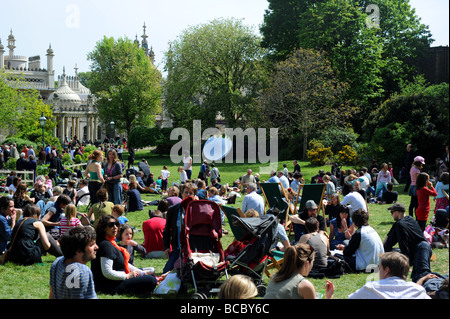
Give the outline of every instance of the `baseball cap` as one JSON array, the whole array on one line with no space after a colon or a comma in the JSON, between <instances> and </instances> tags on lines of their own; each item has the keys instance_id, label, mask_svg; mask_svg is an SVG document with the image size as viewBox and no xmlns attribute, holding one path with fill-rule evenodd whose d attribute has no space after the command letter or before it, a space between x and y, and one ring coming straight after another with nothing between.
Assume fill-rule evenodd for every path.
<instances>
[{"instance_id":1,"label":"baseball cap","mask_svg":"<svg viewBox=\"0 0 450 319\"><path fill-rule=\"evenodd\" d=\"M391 211L391 212L395 211L404 212L406 211L406 209L404 205L405 204L400 203L396 203L394 204L387 209Z\"/></svg>"},{"instance_id":2,"label":"baseball cap","mask_svg":"<svg viewBox=\"0 0 450 319\"><path fill-rule=\"evenodd\" d=\"M417 156L414 158L414 162L420 162L424 165L425 165L425 161L423 157L421 156Z\"/></svg>"},{"instance_id":3,"label":"baseball cap","mask_svg":"<svg viewBox=\"0 0 450 319\"><path fill-rule=\"evenodd\" d=\"M315 204L314 200L308 200L305 205L306 208L309 209L317 209L318 207L316 203Z\"/></svg>"}]
</instances>

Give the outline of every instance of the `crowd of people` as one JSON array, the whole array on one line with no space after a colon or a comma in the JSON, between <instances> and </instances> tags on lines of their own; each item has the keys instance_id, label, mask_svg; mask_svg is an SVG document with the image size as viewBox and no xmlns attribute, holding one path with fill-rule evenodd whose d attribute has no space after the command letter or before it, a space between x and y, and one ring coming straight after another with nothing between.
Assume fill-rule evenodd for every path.
<instances>
[{"instance_id":1,"label":"crowd of people","mask_svg":"<svg viewBox=\"0 0 450 319\"><path fill-rule=\"evenodd\" d=\"M126 168L116 146L104 149L100 148L91 152L85 171L61 187L49 176L35 176L35 184L31 190L13 172L7 177L8 194L0 198L0 250L9 252L9 260L23 266L40 262L43 255L48 253L56 257L50 271L50 298L98 298L96 293L150 295L165 275L180 267L180 217L183 211L182 200L188 197L211 200L219 204L233 204L238 197L243 197L241 209L247 218L264 216L266 207L261 183L280 183L287 205L296 205L301 197L300 186L306 183L298 162L293 162L294 169L289 171L286 164L279 171L273 170L267 182L249 169L230 184L221 184L220 171L213 163L203 162L197 179L192 177L192 157L185 152L182 166L178 167L180 181L169 185L170 170L164 165L156 181L145 158L135 167L134 162ZM394 188L396 182L391 163L384 163L378 166L375 161L369 169L349 170L341 173L320 171L312 178L311 183L325 183L324 204L325 217L319 214L319 205L313 200L306 201L304 210L289 216L295 236L291 240L283 224L278 224L274 249L284 251L284 259L280 269L270 279L264 298L332 298L336 287L328 279L322 294L316 293L315 288L307 278L330 267L335 260L345 264L349 272L363 272L375 265L380 269L379 282L368 283L348 298L374 298L382 296L386 298L448 298L448 276L432 272L430 265L432 250L424 232L430 212L430 198L436 198L435 214L446 214L448 220L448 169L440 166L439 174L431 176L423 170L425 162L423 157L414 155L410 168L408 194L412 197L408 208L400 202ZM251 279L234 275L221 286L219 298L255 298L257 293ZM134 227L130 226L124 212L142 211L147 203L139 196L146 193L161 195L161 199L153 202L157 209L150 209L147 220L142 223L144 243L134 241ZM369 207L371 203L386 204L394 223L384 241L369 222ZM134 266L135 253L147 258L166 259L162 277L158 277L152 267L142 269ZM38 158L44 163L50 163L58 173L65 168L57 161L62 154L54 154L50 147L49 153ZM80 274L80 285L73 287L66 285L68 267ZM78 213L78 204L90 206L86 213ZM411 282L406 282L410 266L412 266ZM28 148L26 153L29 162L33 157ZM222 224L225 224L224 212L221 212ZM23 150L18 158L26 158Z\"/></svg>"}]
</instances>

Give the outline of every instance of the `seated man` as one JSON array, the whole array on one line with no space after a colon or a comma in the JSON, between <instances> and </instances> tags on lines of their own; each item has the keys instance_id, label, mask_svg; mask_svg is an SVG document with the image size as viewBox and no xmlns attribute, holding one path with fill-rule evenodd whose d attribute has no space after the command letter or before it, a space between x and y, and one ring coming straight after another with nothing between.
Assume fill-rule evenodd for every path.
<instances>
[{"instance_id":1,"label":"seated man","mask_svg":"<svg viewBox=\"0 0 450 319\"><path fill-rule=\"evenodd\" d=\"M278 177L282 185L285 190L289 188L290 184L288 178L284 175L283 171L279 171L278 173Z\"/></svg>"},{"instance_id":2,"label":"seated man","mask_svg":"<svg viewBox=\"0 0 450 319\"><path fill-rule=\"evenodd\" d=\"M271 170L270 175L271 176L267 181L267 183L279 183L280 181L279 176L278 178L276 170Z\"/></svg>"},{"instance_id":3,"label":"seated man","mask_svg":"<svg viewBox=\"0 0 450 319\"><path fill-rule=\"evenodd\" d=\"M392 226L384 241L384 250L388 252L393 250L393 248L397 243L401 253L408 257L410 262L413 266L413 270L411 274L411 278L415 283L423 276L423 272L428 273L430 268L430 260L432 253L431 246L426 240L420 227L416 220L410 215L405 216L406 208L402 203L396 203L388 208L395 222Z\"/></svg>"},{"instance_id":4,"label":"seated man","mask_svg":"<svg viewBox=\"0 0 450 319\"><path fill-rule=\"evenodd\" d=\"M211 181L211 186L210 184L209 188L214 187L218 190L223 186L218 182L218 180L216 178L212 178Z\"/></svg>"},{"instance_id":5,"label":"seated man","mask_svg":"<svg viewBox=\"0 0 450 319\"><path fill-rule=\"evenodd\" d=\"M197 197L200 199L207 199L206 182L202 180L198 180L196 184L197 184L198 189L197 190Z\"/></svg>"},{"instance_id":6,"label":"seated man","mask_svg":"<svg viewBox=\"0 0 450 319\"><path fill-rule=\"evenodd\" d=\"M249 169L247 170L247 174L241 177L240 178L240 186L242 187L241 191L243 192L241 193L246 193L246 190L249 183L257 183L256 179L254 175L252 175L252 171L253 170Z\"/></svg>"},{"instance_id":7,"label":"seated man","mask_svg":"<svg viewBox=\"0 0 450 319\"><path fill-rule=\"evenodd\" d=\"M244 198L242 205L242 211L244 214L250 209L255 209L260 215L264 215L264 201L263 197L256 192L257 187L255 183L248 183L246 190L247 194Z\"/></svg>"},{"instance_id":8,"label":"seated man","mask_svg":"<svg viewBox=\"0 0 450 319\"><path fill-rule=\"evenodd\" d=\"M143 173L143 178L144 180L148 178L150 174L150 168L147 161L144 159L142 159L141 162L138 163L139 171L142 171Z\"/></svg>"},{"instance_id":9,"label":"seated man","mask_svg":"<svg viewBox=\"0 0 450 319\"><path fill-rule=\"evenodd\" d=\"M97 299L97 295L94 286L93 275L90 268L86 264L90 261L96 258L96 251L98 248L96 242L96 233L93 227L89 226L78 226L65 233L60 239L60 244L63 256L57 258L53 263L50 270L50 292L49 299ZM71 277L76 280L72 282Z\"/></svg>"},{"instance_id":10,"label":"seated man","mask_svg":"<svg viewBox=\"0 0 450 319\"><path fill-rule=\"evenodd\" d=\"M163 238L163 232L166 224L166 220L162 214L159 210L149 210L149 219L143 222L142 226L144 237L144 246L146 250L146 258L158 258L163 259L167 257L164 251Z\"/></svg>"},{"instance_id":11,"label":"seated man","mask_svg":"<svg viewBox=\"0 0 450 319\"><path fill-rule=\"evenodd\" d=\"M305 205L305 209L300 213L296 215L290 215L289 217L292 222L295 235L295 243L297 243L302 236L307 233L305 225L305 221L309 218L314 217L318 220L319 224L319 232L323 233L325 230L325 220L322 216L317 214L318 210L318 207L314 200L308 200Z\"/></svg>"},{"instance_id":12,"label":"seated man","mask_svg":"<svg viewBox=\"0 0 450 319\"><path fill-rule=\"evenodd\" d=\"M343 187L342 192L344 196L344 197L341 202L342 205L350 205L351 208L350 213L351 216L356 211L360 209L364 210L364 211L368 212L368 206L366 201L360 193L354 190L354 188L352 184L348 182L346 182Z\"/></svg>"},{"instance_id":13,"label":"seated man","mask_svg":"<svg viewBox=\"0 0 450 319\"><path fill-rule=\"evenodd\" d=\"M406 281L409 271L409 259L404 255L397 252L388 252L381 255L379 265L379 281L369 281L361 288L348 296L348 299L430 299L423 287L415 283Z\"/></svg>"},{"instance_id":14,"label":"seated man","mask_svg":"<svg viewBox=\"0 0 450 319\"><path fill-rule=\"evenodd\" d=\"M353 271L357 272L364 271L371 265L379 265L379 255L384 252L383 244L377 232L369 224L369 214L361 209L357 211L353 213L352 219L357 229L351 238L348 245L344 247L344 245L337 245L335 249L343 250L343 257Z\"/></svg>"},{"instance_id":15,"label":"seated man","mask_svg":"<svg viewBox=\"0 0 450 319\"><path fill-rule=\"evenodd\" d=\"M383 204L391 204L396 202L398 198L398 192L394 191L394 184L392 183L388 183L387 186L387 192L383 192L382 195L382 200Z\"/></svg>"},{"instance_id":16,"label":"seated man","mask_svg":"<svg viewBox=\"0 0 450 319\"><path fill-rule=\"evenodd\" d=\"M331 256L329 241L327 237L322 233L324 232L319 232L319 221L314 217L309 217L305 222L305 226L307 233L300 238L299 243L306 243L313 247L315 252L315 256L313 266L313 268L326 268L328 263L328 256Z\"/></svg>"},{"instance_id":17,"label":"seated man","mask_svg":"<svg viewBox=\"0 0 450 319\"><path fill-rule=\"evenodd\" d=\"M142 171L138 171L136 176L136 180L138 184L137 188L140 193L158 193L157 189L151 186L146 186L144 182L144 174Z\"/></svg>"}]
</instances>

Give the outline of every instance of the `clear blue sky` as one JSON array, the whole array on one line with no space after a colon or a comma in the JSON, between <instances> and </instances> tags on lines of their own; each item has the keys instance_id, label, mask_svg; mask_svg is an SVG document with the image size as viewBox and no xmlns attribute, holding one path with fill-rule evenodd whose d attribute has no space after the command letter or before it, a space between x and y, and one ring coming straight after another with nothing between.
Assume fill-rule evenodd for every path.
<instances>
[{"instance_id":1,"label":"clear blue sky","mask_svg":"<svg viewBox=\"0 0 450 319\"><path fill-rule=\"evenodd\" d=\"M15 54L29 56L40 55L42 68L47 67L45 54L50 42L55 54L54 64L56 75L60 75L64 65L69 76L75 74L73 69L76 63L80 72L89 71L89 62L86 58L87 53L93 50L97 41L101 40L104 35L117 38L127 36L133 40L137 34L139 39L143 32L142 25L146 24L149 45L153 47L156 55L156 66L163 71L163 54L167 50L169 42L175 40L187 26L202 24L219 17L243 19L246 25L254 27L255 34L263 20L263 16L268 4L266 0L158 0L130 0L126 1L114 0L22 0L20 1L2 1L0 8L0 39L5 46L11 28L16 39ZM429 26L434 39L433 46L449 46L449 0L410 0L410 5L416 9L416 14L421 18L423 23Z\"/></svg>"}]
</instances>

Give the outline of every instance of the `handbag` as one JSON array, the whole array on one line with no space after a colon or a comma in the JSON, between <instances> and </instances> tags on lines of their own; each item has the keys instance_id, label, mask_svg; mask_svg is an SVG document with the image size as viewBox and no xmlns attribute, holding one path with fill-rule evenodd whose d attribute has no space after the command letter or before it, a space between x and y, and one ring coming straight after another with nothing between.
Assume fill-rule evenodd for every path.
<instances>
[{"instance_id":1,"label":"handbag","mask_svg":"<svg viewBox=\"0 0 450 319\"><path fill-rule=\"evenodd\" d=\"M7 263L9 261L10 257L10 252L12 248L13 244L20 229L25 220L25 218L21 223L18 228L10 245L9 249L5 250L0 257L0 264L3 265Z\"/></svg>"}]
</instances>

